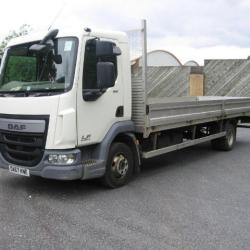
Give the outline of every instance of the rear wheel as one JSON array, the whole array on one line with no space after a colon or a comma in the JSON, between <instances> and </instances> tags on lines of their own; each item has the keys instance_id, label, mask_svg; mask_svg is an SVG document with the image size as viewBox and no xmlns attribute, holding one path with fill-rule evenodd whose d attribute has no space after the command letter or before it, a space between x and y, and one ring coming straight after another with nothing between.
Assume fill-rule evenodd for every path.
<instances>
[{"instance_id":1,"label":"rear wheel","mask_svg":"<svg viewBox=\"0 0 250 250\"><path fill-rule=\"evenodd\" d=\"M232 150L235 144L236 140L236 125L235 125L231 123L226 123L225 127L226 135L226 136L211 141L212 147L214 149L219 150L228 151Z\"/></svg>"},{"instance_id":2,"label":"rear wheel","mask_svg":"<svg viewBox=\"0 0 250 250\"><path fill-rule=\"evenodd\" d=\"M133 155L131 150L127 145L123 143L118 142L112 144L110 150L108 159L106 167L106 172L103 178L103 183L107 186L111 188L115 188L120 187L126 184L129 180L132 174L133 170Z\"/></svg>"}]
</instances>

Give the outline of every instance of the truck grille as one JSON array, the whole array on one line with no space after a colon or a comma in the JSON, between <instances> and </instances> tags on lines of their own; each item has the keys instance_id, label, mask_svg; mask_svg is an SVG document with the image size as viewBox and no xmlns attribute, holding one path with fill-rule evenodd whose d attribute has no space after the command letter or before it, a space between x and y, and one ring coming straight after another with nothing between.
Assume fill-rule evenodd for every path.
<instances>
[{"instance_id":1,"label":"truck grille","mask_svg":"<svg viewBox=\"0 0 250 250\"><path fill-rule=\"evenodd\" d=\"M0 114L0 150L3 157L8 163L23 166L32 167L38 164L42 160L44 153L46 142L49 119L49 116L23 115L10 115ZM7 124L19 124L24 124L26 131L10 131ZM44 127L40 126L45 123Z\"/></svg>"},{"instance_id":2,"label":"truck grille","mask_svg":"<svg viewBox=\"0 0 250 250\"><path fill-rule=\"evenodd\" d=\"M34 166L38 164L41 160L43 156L45 145L46 139L44 134L37 134L25 133L11 132L5 131L0 133L1 152L6 161L11 163L24 166Z\"/></svg>"}]
</instances>

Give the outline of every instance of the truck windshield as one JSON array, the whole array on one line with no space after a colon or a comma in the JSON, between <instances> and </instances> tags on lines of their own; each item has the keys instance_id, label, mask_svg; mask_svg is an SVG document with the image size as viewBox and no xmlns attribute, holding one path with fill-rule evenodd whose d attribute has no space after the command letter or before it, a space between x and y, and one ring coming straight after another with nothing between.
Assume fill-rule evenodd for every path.
<instances>
[{"instance_id":1,"label":"truck windshield","mask_svg":"<svg viewBox=\"0 0 250 250\"><path fill-rule=\"evenodd\" d=\"M73 83L76 59L77 48L78 42L77 38L73 38L60 38L49 42L47 51L41 52L35 52L29 49L32 45L38 43L29 43L16 46L10 47L5 51L4 61L1 68L0 83L0 93L6 93L10 94L21 93L32 93L37 92L50 93L58 93L65 92L70 89Z\"/></svg>"}]
</instances>

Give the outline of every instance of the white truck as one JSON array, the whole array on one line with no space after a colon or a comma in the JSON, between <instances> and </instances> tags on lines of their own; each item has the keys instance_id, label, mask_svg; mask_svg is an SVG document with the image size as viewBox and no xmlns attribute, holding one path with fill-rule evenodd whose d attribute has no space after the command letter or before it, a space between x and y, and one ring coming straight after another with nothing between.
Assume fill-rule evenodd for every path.
<instances>
[{"instance_id":1,"label":"white truck","mask_svg":"<svg viewBox=\"0 0 250 250\"><path fill-rule=\"evenodd\" d=\"M147 76L146 67L146 32L145 23L142 32L144 38L142 58L142 79L131 77L130 49L127 34L120 32L94 31L88 28L68 32L53 30L46 35L37 34L26 36L12 40L6 48L1 65L0 84L0 167L13 173L28 176L39 176L52 179L67 180L101 178L106 185L113 188L121 186L128 182L132 175L139 172L142 160L207 141L211 141L214 148L222 150L231 150L235 144L236 136L236 129L239 122L248 122L250 115L250 98L208 97L162 98L148 99L146 88Z\"/></svg>"}]
</instances>

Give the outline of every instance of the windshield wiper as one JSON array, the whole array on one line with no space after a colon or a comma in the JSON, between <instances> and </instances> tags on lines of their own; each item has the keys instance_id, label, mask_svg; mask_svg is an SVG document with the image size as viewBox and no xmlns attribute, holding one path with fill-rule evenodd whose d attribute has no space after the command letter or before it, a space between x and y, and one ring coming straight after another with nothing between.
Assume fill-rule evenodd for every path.
<instances>
[{"instance_id":1,"label":"windshield wiper","mask_svg":"<svg viewBox=\"0 0 250 250\"><path fill-rule=\"evenodd\" d=\"M58 90L54 91L56 90L49 91L51 90L47 91L41 91L31 92L29 96L35 97L42 96L47 96L56 95L62 93L66 92L65 91L65 90L60 89L62 90Z\"/></svg>"},{"instance_id":2,"label":"windshield wiper","mask_svg":"<svg viewBox=\"0 0 250 250\"><path fill-rule=\"evenodd\" d=\"M65 92L65 89L42 89L38 90L32 90L26 91L28 90L20 91L0 91L0 97L10 97L12 96L17 97L24 97L35 96L33 97L39 96L43 96L41 95L47 96L61 93Z\"/></svg>"},{"instance_id":3,"label":"windshield wiper","mask_svg":"<svg viewBox=\"0 0 250 250\"><path fill-rule=\"evenodd\" d=\"M23 97L27 96L26 92L24 91L14 91L16 92L12 91L0 91L0 96L2 97L6 97L11 96L9 97L13 96L20 97L18 96Z\"/></svg>"}]
</instances>

